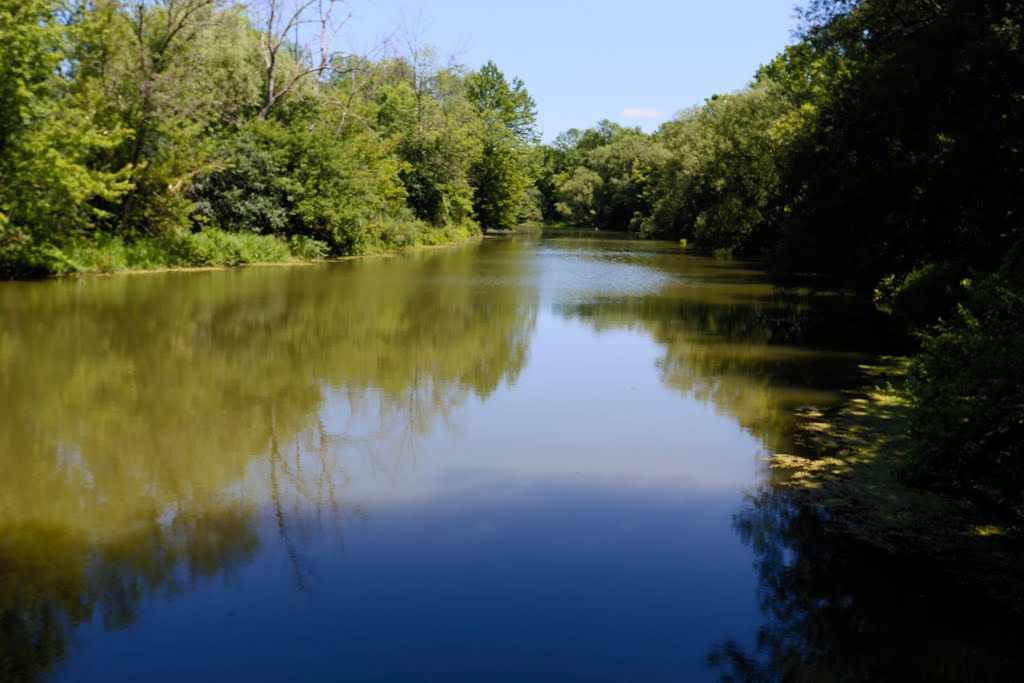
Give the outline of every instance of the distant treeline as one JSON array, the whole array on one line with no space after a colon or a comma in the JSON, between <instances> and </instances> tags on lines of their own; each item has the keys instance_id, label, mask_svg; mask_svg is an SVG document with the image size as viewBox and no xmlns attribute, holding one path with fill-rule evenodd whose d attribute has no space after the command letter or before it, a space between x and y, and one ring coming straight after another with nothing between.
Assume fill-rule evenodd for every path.
<instances>
[{"instance_id":1,"label":"distant treeline","mask_svg":"<svg viewBox=\"0 0 1024 683\"><path fill-rule=\"evenodd\" d=\"M508 80L492 62L474 72L442 61L415 36L403 36L401 51L382 45L372 57L335 51L332 44L348 20L344 3L334 1L256 0L245 5L213 0L0 0L0 276L21 277L150 266L236 263L343 255L445 240L516 223L525 190L532 185L535 104L519 79Z\"/></svg>"},{"instance_id":2,"label":"distant treeline","mask_svg":"<svg viewBox=\"0 0 1024 683\"><path fill-rule=\"evenodd\" d=\"M710 98L702 105L683 112L652 135L604 121L592 129L565 131L546 147L537 195L546 217L688 241L691 245L761 256L780 282L810 282L867 296L926 333L910 377L913 453L907 475L919 481L971 493L1024 513L1024 109L1024 3L1001 0L811 0L802 13L797 41L760 69L749 88Z\"/></svg>"}]
</instances>

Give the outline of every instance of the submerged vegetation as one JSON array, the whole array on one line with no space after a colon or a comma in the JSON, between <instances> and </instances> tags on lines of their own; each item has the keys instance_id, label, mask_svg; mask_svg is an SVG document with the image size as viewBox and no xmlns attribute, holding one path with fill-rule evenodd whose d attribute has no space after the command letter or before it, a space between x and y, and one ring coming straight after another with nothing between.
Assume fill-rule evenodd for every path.
<instances>
[{"instance_id":1,"label":"submerged vegetation","mask_svg":"<svg viewBox=\"0 0 1024 683\"><path fill-rule=\"evenodd\" d=\"M1024 579L1019 570L1019 511L991 504L991 498L977 496L969 478L932 491L917 485L923 476L935 476L935 464L917 462L918 453L933 457L927 439L935 437L915 426L914 394L907 391L915 366L907 358L894 357L860 368L874 384L849 391L843 405L830 409L807 408L800 413L799 442L808 455L776 454L769 459L775 485L791 501L813 509L827 509L830 526L890 556L915 558L938 567L958 583L968 583L1012 613L1024 613Z\"/></svg>"},{"instance_id":2,"label":"submerged vegetation","mask_svg":"<svg viewBox=\"0 0 1024 683\"><path fill-rule=\"evenodd\" d=\"M246 6L211 0L161 0L136 4L113 0L1 0L0 11L0 277L40 277L78 272L189 265L224 265L348 255L449 241L514 224L531 175L530 146L535 140L533 100L519 79L508 80L492 62L475 72L441 61L429 47L410 47L405 55L382 47L371 56L334 51L330 44L342 27L342 4L255 0ZM295 41L296 30L319 26L315 50Z\"/></svg>"}]
</instances>

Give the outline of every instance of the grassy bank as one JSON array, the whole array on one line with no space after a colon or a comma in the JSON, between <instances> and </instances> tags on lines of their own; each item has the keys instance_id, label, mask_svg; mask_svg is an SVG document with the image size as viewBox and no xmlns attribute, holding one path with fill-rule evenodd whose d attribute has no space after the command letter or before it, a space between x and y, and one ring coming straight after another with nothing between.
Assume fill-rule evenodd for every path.
<instances>
[{"instance_id":1,"label":"grassy bank","mask_svg":"<svg viewBox=\"0 0 1024 683\"><path fill-rule=\"evenodd\" d=\"M802 503L822 510L831 522L843 530L889 552L924 557L958 581L972 585L1024 613L1024 572L1020 560L1024 537L1020 522L978 502L907 485L908 442L907 427L909 404L901 391L907 370L906 359L893 359L862 368L873 383L850 393L842 407L825 412L813 410L803 412L798 440L813 455L806 457L778 453L770 458L770 465L784 486L788 486Z\"/></svg>"},{"instance_id":2,"label":"grassy bank","mask_svg":"<svg viewBox=\"0 0 1024 683\"><path fill-rule=\"evenodd\" d=\"M276 236L208 229L202 231L163 237L141 237L130 240L114 236L100 235L93 239L70 240L63 244L29 244L10 246L0 249L0 279L35 279L93 273L107 273L194 268L227 267L261 264L279 264L313 262L335 257L326 243L309 237L293 236L287 240ZM352 256L394 253L416 248L456 243L479 235L479 231L473 226L438 229L403 229L399 226L390 228L353 250Z\"/></svg>"}]
</instances>

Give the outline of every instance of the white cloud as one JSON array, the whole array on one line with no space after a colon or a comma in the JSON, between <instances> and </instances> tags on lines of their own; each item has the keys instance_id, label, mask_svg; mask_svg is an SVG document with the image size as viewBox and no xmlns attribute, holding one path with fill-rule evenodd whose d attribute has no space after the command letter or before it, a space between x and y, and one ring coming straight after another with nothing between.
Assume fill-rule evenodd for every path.
<instances>
[{"instance_id":1,"label":"white cloud","mask_svg":"<svg viewBox=\"0 0 1024 683\"><path fill-rule=\"evenodd\" d=\"M655 119L663 117L663 113L655 109L635 108L627 108L621 112L620 117L627 119Z\"/></svg>"}]
</instances>

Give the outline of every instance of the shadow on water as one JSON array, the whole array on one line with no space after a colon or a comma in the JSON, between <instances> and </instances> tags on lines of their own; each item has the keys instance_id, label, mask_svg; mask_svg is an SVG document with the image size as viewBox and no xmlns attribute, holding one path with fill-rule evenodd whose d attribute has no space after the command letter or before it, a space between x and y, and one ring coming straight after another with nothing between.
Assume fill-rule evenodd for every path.
<instances>
[{"instance_id":1,"label":"shadow on water","mask_svg":"<svg viewBox=\"0 0 1024 683\"><path fill-rule=\"evenodd\" d=\"M896 556L837 531L820 512L799 503L793 490L768 483L749 495L747 505L734 519L735 530L754 552L759 579L759 602L764 620L754 649L746 649L734 641L720 642L708 655L709 664L726 681L1020 681L1024 671L1021 659L1019 622L999 607L958 591L955 580L936 571L925 558Z\"/></svg>"},{"instance_id":2,"label":"shadow on water","mask_svg":"<svg viewBox=\"0 0 1024 683\"><path fill-rule=\"evenodd\" d=\"M721 642L708 653L709 669L729 681L902 681L1021 680L1024 668L1020 653L1020 621L1005 608L960 587L957 579L937 571L924 553L895 555L849 535L841 527L795 498L799 494L773 480L780 474L771 472L734 518L734 529L755 555L762 622L753 648L730 639ZM852 388L871 381L862 364L881 354L905 351L910 341L891 320L842 296L775 290L754 268L738 262L685 257L669 250L651 255L622 242L617 250L596 239L586 240L597 258L663 270L671 279L629 296L598 295L565 298L554 307L564 317L586 322L599 332L621 328L643 330L662 348L658 367L664 383L735 418L741 426L773 451L802 452L804 445L790 442L799 406L821 407L839 403L837 388Z\"/></svg>"}]
</instances>

